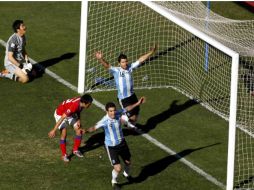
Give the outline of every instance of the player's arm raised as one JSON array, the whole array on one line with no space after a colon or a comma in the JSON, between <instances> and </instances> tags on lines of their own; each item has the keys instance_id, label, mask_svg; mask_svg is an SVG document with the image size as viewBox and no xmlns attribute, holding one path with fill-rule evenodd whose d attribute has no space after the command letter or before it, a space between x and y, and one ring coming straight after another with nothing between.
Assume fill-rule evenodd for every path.
<instances>
[{"instance_id":1,"label":"player's arm raised","mask_svg":"<svg viewBox=\"0 0 254 190\"><path fill-rule=\"evenodd\" d=\"M154 45L149 52L141 56L138 60L141 65L144 61L145 61L152 55L154 54L157 49L157 45Z\"/></svg>"},{"instance_id":2,"label":"player's arm raised","mask_svg":"<svg viewBox=\"0 0 254 190\"><path fill-rule=\"evenodd\" d=\"M49 138L54 138L55 137L56 131L65 118L67 117L66 114L63 114L59 120L55 125L53 129L48 133Z\"/></svg>"},{"instance_id":3,"label":"player's arm raised","mask_svg":"<svg viewBox=\"0 0 254 190\"><path fill-rule=\"evenodd\" d=\"M109 69L111 65L103 58L103 55L101 51L97 51L95 54L96 59L103 65L105 69Z\"/></svg>"},{"instance_id":4,"label":"player's arm raised","mask_svg":"<svg viewBox=\"0 0 254 190\"><path fill-rule=\"evenodd\" d=\"M125 108L127 112L130 111L136 107L144 103L145 103L146 98L145 97L141 97L138 101L137 103L136 101L136 103L126 107L127 108Z\"/></svg>"}]
</instances>

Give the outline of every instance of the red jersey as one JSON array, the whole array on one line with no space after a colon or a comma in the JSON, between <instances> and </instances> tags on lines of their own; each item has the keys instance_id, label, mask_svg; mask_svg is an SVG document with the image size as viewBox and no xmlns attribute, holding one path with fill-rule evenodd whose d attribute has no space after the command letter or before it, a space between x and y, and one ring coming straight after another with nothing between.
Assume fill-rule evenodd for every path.
<instances>
[{"instance_id":1,"label":"red jersey","mask_svg":"<svg viewBox=\"0 0 254 190\"><path fill-rule=\"evenodd\" d=\"M68 117L74 114L77 114L79 116L81 111L82 111L83 108L80 107L80 97L76 97L74 98L68 99L64 101L57 107L56 111L57 115L63 116L62 115L65 113L67 116Z\"/></svg>"}]
</instances>

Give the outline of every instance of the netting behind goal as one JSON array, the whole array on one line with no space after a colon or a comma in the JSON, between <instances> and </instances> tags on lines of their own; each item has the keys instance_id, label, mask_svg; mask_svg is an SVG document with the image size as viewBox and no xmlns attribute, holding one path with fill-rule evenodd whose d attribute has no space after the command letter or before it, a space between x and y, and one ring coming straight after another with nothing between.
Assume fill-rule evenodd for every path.
<instances>
[{"instance_id":1,"label":"netting behind goal","mask_svg":"<svg viewBox=\"0 0 254 190\"><path fill-rule=\"evenodd\" d=\"M85 83L86 91L96 91L115 90L115 84L113 78L97 61L94 56L96 51L101 50L106 60L114 66L118 65L117 58L120 53L125 53L128 57L129 62L133 62L137 60L139 56L147 52L154 44L158 44L159 48L156 54L139 68L134 71L134 89L151 88L162 88L171 87L193 99L200 101L205 107L227 120L229 117L231 66L232 58L216 48L211 46L205 42L139 2L89 2L88 19L86 75ZM201 31L239 53L241 56L239 68L238 95L237 121L238 127L236 141L235 180L235 188L241 188L243 189L254 188L254 149L253 130L254 118L254 98L250 94L254 90L253 71L254 65L253 56L254 42L253 21L235 21L220 16L212 12L210 12L208 21L206 7L200 2L155 2L161 5L170 12Z\"/></svg>"}]
</instances>

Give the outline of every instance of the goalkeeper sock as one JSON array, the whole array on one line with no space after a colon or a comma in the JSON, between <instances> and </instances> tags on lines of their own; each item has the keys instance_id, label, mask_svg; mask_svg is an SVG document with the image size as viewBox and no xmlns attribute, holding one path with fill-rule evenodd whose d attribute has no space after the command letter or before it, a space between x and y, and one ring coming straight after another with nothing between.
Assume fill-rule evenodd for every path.
<instances>
[{"instance_id":1,"label":"goalkeeper sock","mask_svg":"<svg viewBox=\"0 0 254 190\"><path fill-rule=\"evenodd\" d=\"M64 139L63 141L61 138L60 143L60 148L62 153L62 157L63 156L67 155L66 146L66 140Z\"/></svg>"}]
</instances>

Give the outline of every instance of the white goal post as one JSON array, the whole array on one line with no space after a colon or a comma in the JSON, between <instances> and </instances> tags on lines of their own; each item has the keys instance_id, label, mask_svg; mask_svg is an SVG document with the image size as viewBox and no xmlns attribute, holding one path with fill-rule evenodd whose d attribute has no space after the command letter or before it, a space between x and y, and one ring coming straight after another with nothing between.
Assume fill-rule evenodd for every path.
<instances>
[{"instance_id":1,"label":"white goal post","mask_svg":"<svg viewBox=\"0 0 254 190\"><path fill-rule=\"evenodd\" d=\"M238 175L237 183L240 187L245 178L251 177L254 170L253 166L249 171L249 175L242 174L242 170L246 170L244 162L247 158L239 156L237 168L241 172L235 172L236 162L236 158L235 153L242 154L235 149L244 146L244 142L236 148L236 141L244 141L243 137L237 136L237 129L239 129L253 138L254 129L251 128L253 118L251 117L252 111L247 111L253 108L247 104L251 97L248 93L254 90L254 80L249 79L251 74L242 74L245 72L252 72L252 58L254 53L252 45L246 44L240 44L239 47L235 47L237 43L248 41L246 31L231 33L225 30L230 27L226 23L235 24L236 28L240 28L246 24L242 22L238 22L213 14L210 25L206 26L205 10L205 6L200 2L161 2L157 1L121 2L104 2L88 1L82 0L79 71L78 86L78 93L100 91L115 90L114 81L110 75L98 63L94 56L95 50L103 50L107 59L110 63L114 62L118 52L127 52L129 57L133 59L147 51L151 44L161 41L159 53L154 56L155 63L151 64L148 63L134 75L135 89L152 88L161 88L170 87L177 90L191 98L199 100L203 106L225 119L229 121L228 146L227 175L227 190L232 190L236 188L234 181ZM205 43L209 44L209 73L202 66L202 57ZM247 99L239 113L238 103L239 99L239 92L242 98ZM184 14L187 9L182 8L181 3L193 9ZM191 75L197 71L197 76L189 80L188 75ZM248 26L254 26L252 21L248 21ZM251 60L248 64L244 63L246 59ZM193 65L184 63L193 61ZM229 36L221 35L223 31ZM183 76L182 71L189 72ZM251 141L248 146L254 144L252 140L248 140ZM125 14L120 11L121 9L125 9ZM251 187L247 185L243 188L247 189ZM242 59L243 63L241 63L241 56L245 56ZM207 82L209 87L204 87ZM243 47L243 51L237 49ZM215 103L217 96L219 100ZM217 93L214 96L210 93ZM244 35L242 40L240 35ZM249 43L253 43L252 38ZM246 54L241 53L246 50ZM193 69L193 73L188 71ZM224 93L222 98L220 93ZM193 83L198 85L196 88ZM232 35L232 42L230 36Z\"/></svg>"},{"instance_id":2,"label":"white goal post","mask_svg":"<svg viewBox=\"0 0 254 190\"><path fill-rule=\"evenodd\" d=\"M87 27L88 8L88 1L84 0L83 0L81 4L81 14L80 33L80 41L79 60L79 65L78 84L78 93L82 94L84 92L85 86L84 88L85 82L85 72L86 54L86 49Z\"/></svg>"}]
</instances>

